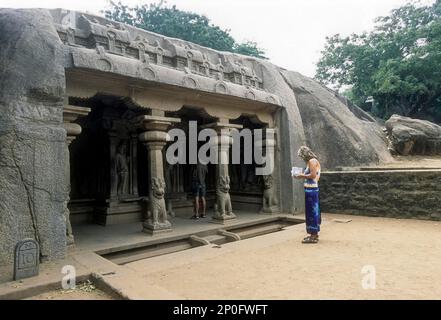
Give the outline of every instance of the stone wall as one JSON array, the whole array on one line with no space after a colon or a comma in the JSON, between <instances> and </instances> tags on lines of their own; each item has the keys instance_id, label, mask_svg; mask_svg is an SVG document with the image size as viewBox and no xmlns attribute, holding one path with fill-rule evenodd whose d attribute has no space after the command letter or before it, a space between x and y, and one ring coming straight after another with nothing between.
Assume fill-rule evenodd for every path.
<instances>
[{"instance_id":1,"label":"stone wall","mask_svg":"<svg viewBox=\"0 0 441 320\"><path fill-rule=\"evenodd\" d=\"M359 215L425 219L441 220L441 205L440 201L441 189L441 169L419 170L358 171L326 172L322 173L320 184L321 192L321 206L322 212L352 214Z\"/></svg>"}]
</instances>

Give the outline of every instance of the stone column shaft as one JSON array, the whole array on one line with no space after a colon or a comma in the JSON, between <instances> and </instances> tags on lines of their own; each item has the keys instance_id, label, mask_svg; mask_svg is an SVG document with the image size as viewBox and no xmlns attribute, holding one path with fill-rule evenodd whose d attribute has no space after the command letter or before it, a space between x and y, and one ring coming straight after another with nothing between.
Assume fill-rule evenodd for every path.
<instances>
[{"instance_id":1,"label":"stone column shaft","mask_svg":"<svg viewBox=\"0 0 441 320\"><path fill-rule=\"evenodd\" d=\"M263 204L261 212L264 213L271 214L280 212L278 194L277 190L278 182L277 175L275 169L275 155L276 141L274 136L270 136L269 133L275 134L274 129L266 129L267 135L263 141L258 141L255 143L255 147L258 154L263 156L266 160L266 162L256 169L263 171L259 174L263 175L264 190L263 195ZM264 167L268 167L265 170Z\"/></svg>"},{"instance_id":2,"label":"stone column shaft","mask_svg":"<svg viewBox=\"0 0 441 320\"><path fill-rule=\"evenodd\" d=\"M216 169L216 197L215 212L213 218L216 221L221 223L236 218L236 216L233 212L231 199L229 191L230 189L229 164L229 150L233 140L231 136L231 129L239 129L243 126L230 124L225 121L223 122L217 122L204 126L204 128L212 128L218 133L217 138L212 142L218 151L218 163Z\"/></svg>"}]
</instances>

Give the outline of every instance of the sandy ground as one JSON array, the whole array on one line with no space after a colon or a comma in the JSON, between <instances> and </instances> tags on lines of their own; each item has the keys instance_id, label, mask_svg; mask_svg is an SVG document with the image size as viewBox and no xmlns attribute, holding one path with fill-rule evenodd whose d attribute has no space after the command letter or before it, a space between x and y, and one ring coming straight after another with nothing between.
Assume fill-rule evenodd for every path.
<instances>
[{"instance_id":1,"label":"sandy ground","mask_svg":"<svg viewBox=\"0 0 441 320\"><path fill-rule=\"evenodd\" d=\"M441 299L441 223L427 221L403 220L334 215L324 215L320 244L314 245L304 245L300 242L304 235L303 225L292 227L284 231L225 245L218 249L212 247L199 250L193 249L186 252L134 262L124 266L139 274L139 285L156 286L186 299ZM375 289L364 289L361 284L365 276L362 272L364 266L373 266L376 272ZM349 223L336 223L335 218L353 220Z\"/></svg>"}]
</instances>

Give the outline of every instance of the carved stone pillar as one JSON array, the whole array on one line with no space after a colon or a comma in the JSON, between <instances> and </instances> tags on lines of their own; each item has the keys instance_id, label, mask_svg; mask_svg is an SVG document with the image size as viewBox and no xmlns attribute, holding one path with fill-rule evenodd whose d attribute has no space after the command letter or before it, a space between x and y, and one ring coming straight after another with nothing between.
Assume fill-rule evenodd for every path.
<instances>
[{"instance_id":1,"label":"carved stone pillar","mask_svg":"<svg viewBox=\"0 0 441 320\"><path fill-rule=\"evenodd\" d=\"M261 212L269 214L276 213L280 212L277 189L277 178L275 167L275 152L276 142L274 134L275 134L274 129L266 129L266 137L261 141L255 141L255 147L258 155L262 155L267 161L257 169L262 171L263 183L263 204Z\"/></svg>"},{"instance_id":2,"label":"carved stone pillar","mask_svg":"<svg viewBox=\"0 0 441 320\"><path fill-rule=\"evenodd\" d=\"M150 177L149 206L147 216L143 224L143 231L152 234L163 232L171 231L171 224L168 220L165 203L165 185L164 176L163 149L166 144L168 135L166 131L173 123L179 123L181 119L166 117L159 115L144 115L137 118L136 121L139 126L146 131L139 135L139 140L147 147L148 153L148 162Z\"/></svg>"},{"instance_id":3,"label":"carved stone pillar","mask_svg":"<svg viewBox=\"0 0 441 320\"><path fill-rule=\"evenodd\" d=\"M217 139L213 139L214 146L218 148L218 163L216 169L216 197L215 210L213 218L216 221L222 223L228 220L234 219L237 217L233 212L232 203L229 191L230 189L229 162L229 149L233 142L231 135L231 129L241 129L242 125L229 124L227 120L214 123L204 126L204 128L213 128L217 133Z\"/></svg>"},{"instance_id":4,"label":"carved stone pillar","mask_svg":"<svg viewBox=\"0 0 441 320\"><path fill-rule=\"evenodd\" d=\"M69 147L72 141L76 139L77 136L81 134L82 129L80 125L72 122L76 121L80 117L84 117L88 115L91 110L90 108L67 105L63 107L63 126L66 131L66 150L65 148L66 155L65 159L67 159L65 166L66 186L67 199L64 206L64 210L66 222L66 227L67 245L74 245L74 238L70 221L69 213L68 204L70 200L70 192L71 188L70 183L70 158Z\"/></svg>"}]
</instances>

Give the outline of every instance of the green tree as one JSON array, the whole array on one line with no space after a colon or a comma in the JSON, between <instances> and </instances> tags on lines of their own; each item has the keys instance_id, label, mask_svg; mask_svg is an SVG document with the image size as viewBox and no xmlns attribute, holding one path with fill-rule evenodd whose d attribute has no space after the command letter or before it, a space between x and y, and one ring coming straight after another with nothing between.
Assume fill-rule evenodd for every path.
<instances>
[{"instance_id":1,"label":"green tree","mask_svg":"<svg viewBox=\"0 0 441 320\"><path fill-rule=\"evenodd\" d=\"M249 41L242 43L237 43L234 38L230 35L230 30L224 30L217 26L213 25L207 17L198 14L177 9L175 5L168 7L165 1L142 6L130 7L119 2L117 4L111 1L110 8L104 11L106 18L135 26L150 31L167 36L186 40L207 47L222 51L233 52L256 57L266 59L264 50L258 48L257 44Z\"/></svg>"},{"instance_id":2,"label":"green tree","mask_svg":"<svg viewBox=\"0 0 441 320\"><path fill-rule=\"evenodd\" d=\"M344 37L338 34L328 38L320 59L317 65L316 79L325 84L338 89L346 89L345 96L357 105L379 117L387 118L394 113L441 122L441 0L430 6L422 6L417 3L410 3L392 11L389 16L377 18L375 27L373 31ZM374 103L368 101L372 96Z\"/></svg>"}]
</instances>

